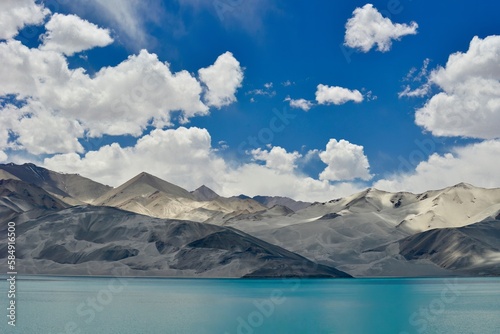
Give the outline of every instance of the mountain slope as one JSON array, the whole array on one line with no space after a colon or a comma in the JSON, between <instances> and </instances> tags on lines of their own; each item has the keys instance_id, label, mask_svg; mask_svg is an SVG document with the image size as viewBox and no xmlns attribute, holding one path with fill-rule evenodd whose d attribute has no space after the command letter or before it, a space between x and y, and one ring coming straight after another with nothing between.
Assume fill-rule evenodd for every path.
<instances>
[{"instance_id":1,"label":"mountain slope","mask_svg":"<svg viewBox=\"0 0 500 334\"><path fill-rule=\"evenodd\" d=\"M239 195L234 198L247 199L252 199L266 207L271 208L277 205L281 206L285 206L294 211L298 211L308 207L313 204L312 203L300 201L297 201L287 197L275 196L262 196L258 195L251 198L251 197L244 195Z\"/></svg>"},{"instance_id":2,"label":"mountain slope","mask_svg":"<svg viewBox=\"0 0 500 334\"><path fill-rule=\"evenodd\" d=\"M137 197L146 197L151 195L156 192L161 192L173 198L185 198L195 200L194 196L187 191L177 186L152 175L143 172L116 188L109 190L109 191L93 201L93 204L98 205L116 206Z\"/></svg>"},{"instance_id":3,"label":"mountain slope","mask_svg":"<svg viewBox=\"0 0 500 334\"><path fill-rule=\"evenodd\" d=\"M220 197L220 196L211 189L207 187L203 185L191 192L196 199L196 200L201 201L209 201L214 200Z\"/></svg>"},{"instance_id":4,"label":"mountain slope","mask_svg":"<svg viewBox=\"0 0 500 334\"><path fill-rule=\"evenodd\" d=\"M103 206L110 206L137 213L159 218L181 219L201 222L231 214L239 214L259 211L266 209L253 200L228 199L219 196L214 197L210 188L199 190L209 197L215 198L210 201L207 197L202 200L198 200L195 195L182 188L165 181L146 173L142 173L116 188L111 190L91 203L94 205ZM196 196L201 196L198 192Z\"/></svg>"},{"instance_id":5,"label":"mountain slope","mask_svg":"<svg viewBox=\"0 0 500 334\"><path fill-rule=\"evenodd\" d=\"M304 277L350 277L347 274L330 267L316 264L298 255L255 238L237 230L194 222L156 219L108 207L77 206L26 221L17 223L17 240L18 270L24 273L45 274L111 275L114 269L119 269L122 275L192 277L283 277L287 276ZM0 241L0 256L6 256L6 237ZM0 260L2 266L6 261L5 257ZM6 233L2 227L0 234Z\"/></svg>"},{"instance_id":6,"label":"mountain slope","mask_svg":"<svg viewBox=\"0 0 500 334\"><path fill-rule=\"evenodd\" d=\"M74 204L89 203L112 188L76 174L61 174L29 163L21 165L11 164L0 164L0 171L2 171L0 178L11 178L10 175L29 184L35 185L41 188L69 204Z\"/></svg>"},{"instance_id":7,"label":"mountain slope","mask_svg":"<svg viewBox=\"0 0 500 334\"><path fill-rule=\"evenodd\" d=\"M231 226L242 230L266 241L283 247L318 262L339 268L356 276L402 276L449 275L458 268L442 266L428 258L406 258L399 253L399 249L394 243L420 232L435 228L460 227L480 221L500 209L500 189L483 189L464 184L460 184L456 186L420 194L402 193L392 193L371 189L343 198L324 203L316 203L294 214L262 217L254 215L240 215L227 220L224 226Z\"/></svg>"},{"instance_id":8,"label":"mountain slope","mask_svg":"<svg viewBox=\"0 0 500 334\"><path fill-rule=\"evenodd\" d=\"M22 181L16 180L0 180L0 206L7 207L19 213L37 209L56 210L68 207L69 206L56 198L52 196L44 190L36 186L28 184Z\"/></svg>"},{"instance_id":9,"label":"mountain slope","mask_svg":"<svg viewBox=\"0 0 500 334\"><path fill-rule=\"evenodd\" d=\"M136 271L143 273L137 258L147 264L144 270L156 270L158 275L192 275L212 276L223 275L274 275L263 264L274 263L279 257L291 260L282 273L306 274L297 263L293 264L291 259L306 258L331 268L337 268L356 276L395 276L500 275L498 264L500 256L499 233L500 189L485 189L462 183L448 188L416 194L406 192L392 193L370 188L356 194L324 203L314 203L295 212L287 206L277 205L268 208L253 199L243 196L227 198L219 196L205 185L191 192L146 173L140 174L116 189L110 189L92 202L94 207L66 207L83 202L71 196L77 194L76 185L82 183L81 193L93 197L96 192L88 189L100 185L77 175L55 173L29 164L20 166L9 164L0 166L0 220L0 237L6 233L6 221L15 221L21 226L44 226L25 241L42 253L30 253L28 257L37 270L47 265L55 271L96 272L94 268L89 268L94 260L108 269L115 265L124 266L131 275ZM133 246L135 238L151 228L159 233L174 220L189 220L189 238L184 243L172 246L182 235L183 228L154 241L154 245L163 258L151 251L152 245ZM90 222L100 227L99 234L109 238L103 241L107 248L99 247L99 235L83 243L82 234L74 231L77 225L84 226ZM273 200L284 202L286 197L255 197L269 205ZM61 229L53 235L44 233L56 226ZM156 262L152 266L146 254L152 254ZM47 236L47 243L41 242L40 236ZM206 234L200 233L205 227L210 229ZM132 212L149 216L138 216ZM271 244L279 249L269 248ZM231 267L224 266L231 261ZM323 274L329 271L323 267ZM109 206L129 211L113 209Z\"/></svg>"},{"instance_id":10,"label":"mountain slope","mask_svg":"<svg viewBox=\"0 0 500 334\"><path fill-rule=\"evenodd\" d=\"M480 222L458 228L452 228L436 229L419 233L403 239L398 242L400 250L400 254L409 260L420 259L428 259L443 268L459 270L469 273L488 275L500 275L500 211Z\"/></svg>"}]
</instances>

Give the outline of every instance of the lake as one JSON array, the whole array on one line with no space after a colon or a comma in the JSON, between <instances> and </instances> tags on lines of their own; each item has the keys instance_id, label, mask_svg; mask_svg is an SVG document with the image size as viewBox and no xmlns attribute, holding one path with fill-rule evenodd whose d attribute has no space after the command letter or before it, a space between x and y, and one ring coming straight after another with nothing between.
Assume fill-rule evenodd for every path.
<instances>
[{"instance_id":1,"label":"lake","mask_svg":"<svg viewBox=\"0 0 500 334\"><path fill-rule=\"evenodd\" d=\"M4 277L0 284L2 309L4 313L0 327L0 333L50 333L54 334L87 333L125 334L134 333L245 333L395 333L399 334L414 333L498 333L500 326L500 278L484 278L340 279L276 279L270 280L220 279L98 278L18 276L16 291L16 328L7 325L7 282Z\"/></svg>"}]
</instances>

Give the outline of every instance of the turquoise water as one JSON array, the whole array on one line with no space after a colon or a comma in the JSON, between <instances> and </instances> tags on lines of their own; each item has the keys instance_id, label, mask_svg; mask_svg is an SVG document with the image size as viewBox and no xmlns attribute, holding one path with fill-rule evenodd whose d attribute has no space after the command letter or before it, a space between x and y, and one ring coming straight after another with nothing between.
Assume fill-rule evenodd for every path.
<instances>
[{"instance_id":1,"label":"turquoise water","mask_svg":"<svg viewBox=\"0 0 500 334\"><path fill-rule=\"evenodd\" d=\"M16 301L16 328L7 325L7 283L4 279L0 282L2 317L0 333L104 333L108 334L151 333L316 333L434 333L500 333L500 278L462 279L345 279L323 280L310 279L264 280L202 279L128 279L104 278L18 277Z\"/></svg>"}]
</instances>

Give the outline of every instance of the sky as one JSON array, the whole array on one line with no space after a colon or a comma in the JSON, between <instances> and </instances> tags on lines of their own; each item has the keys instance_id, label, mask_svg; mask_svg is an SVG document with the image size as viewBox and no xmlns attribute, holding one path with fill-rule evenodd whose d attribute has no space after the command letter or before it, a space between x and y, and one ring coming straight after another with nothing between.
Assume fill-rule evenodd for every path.
<instances>
[{"instance_id":1,"label":"sky","mask_svg":"<svg viewBox=\"0 0 500 334\"><path fill-rule=\"evenodd\" d=\"M275 195L310 201L324 201L348 195L370 187L388 191L424 192L464 182L483 187L500 187L500 20L500 2L389 0L382 1L218 0L45 0L3 0L0 6L0 163L33 163L59 172L79 174L114 187L145 171L192 191L203 184L222 195Z\"/></svg>"}]
</instances>

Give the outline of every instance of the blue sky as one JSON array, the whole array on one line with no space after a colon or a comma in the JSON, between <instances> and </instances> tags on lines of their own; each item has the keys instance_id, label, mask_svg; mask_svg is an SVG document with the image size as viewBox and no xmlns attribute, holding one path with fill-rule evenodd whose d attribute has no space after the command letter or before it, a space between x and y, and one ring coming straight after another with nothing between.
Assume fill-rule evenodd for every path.
<instances>
[{"instance_id":1,"label":"blue sky","mask_svg":"<svg viewBox=\"0 0 500 334\"><path fill-rule=\"evenodd\" d=\"M191 190L204 183L224 195L246 194L284 195L307 200L328 200L372 186L391 191L420 191L448 186L463 181L486 187L500 186L500 177L496 167L500 155L499 124L500 37L499 4L488 2L454 1L427 2L406 0L374 1L287 1L199 0L143 1L45 1L23 0L2 2L0 59L9 64L1 70L0 157L4 161L31 161L58 171L78 173L115 186L144 170ZM16 15L17 7L32 10L29 16ZM30 66L18 66L22 61Z\"/></svg>"}]
</instances>

